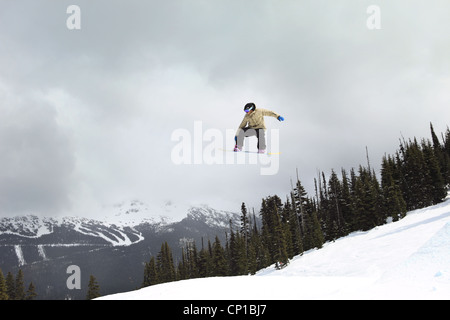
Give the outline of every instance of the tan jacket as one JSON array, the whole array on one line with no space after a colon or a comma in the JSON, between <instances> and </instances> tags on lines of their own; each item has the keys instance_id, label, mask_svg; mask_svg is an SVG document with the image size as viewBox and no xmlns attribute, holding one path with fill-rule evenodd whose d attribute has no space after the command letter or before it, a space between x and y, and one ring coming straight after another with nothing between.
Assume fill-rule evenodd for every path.
<instances>
[{"instance_id":1,"label":"tan jacket","mask_svg":"<svg viewBox=\"0 0 450 320\"><path fill-rule=\"evenodd\" d=\"M247 113L244 117L243 120L239 126L236 135L238 135L240 129L244 129L246 127L254 129L266 129L266 128L264 120L264 116L270 116L276 118L280 115L272 111L260 108L257 108L250 114Z\"/></svg>"}]
</instances>

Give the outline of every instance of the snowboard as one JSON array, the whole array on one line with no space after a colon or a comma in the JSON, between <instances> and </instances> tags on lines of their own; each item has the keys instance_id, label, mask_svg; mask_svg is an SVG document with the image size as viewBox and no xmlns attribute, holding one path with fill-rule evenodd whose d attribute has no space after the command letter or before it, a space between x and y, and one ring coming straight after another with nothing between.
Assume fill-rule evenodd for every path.
<instances>
[{"instance_id":1,"label":"snowboard","mask_svg":"<svg viewBox=\"0 0 450 320\"><path fill-rule=\"evenodd\" d=\"M272 152L260 153L257 151L241 150L243 151L237 152L236 152L232 149L225 149L219 148L219 150L228 152L239 153L249 153L265 155L279 155L282 153L280 152Z\"/></svg>"}]
</instances>

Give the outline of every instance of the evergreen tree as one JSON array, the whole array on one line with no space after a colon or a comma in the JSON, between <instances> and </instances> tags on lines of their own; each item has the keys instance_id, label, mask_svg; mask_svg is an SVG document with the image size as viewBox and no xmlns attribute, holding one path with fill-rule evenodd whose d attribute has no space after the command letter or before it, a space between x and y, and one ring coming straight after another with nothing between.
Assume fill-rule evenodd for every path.
<instances>
[{"instance_id":1,"label":"evergreen tree","mask_svg":"<svg viewBox=\"0 0 450 320\"><path fill-rule=\"evenodd\" d=\"M227 232L225 235L225 241L224 256L226 263L226 270L227 268L226 274L229 275L233 275L230 270L232 257L231 256L231 251L229 238ZM231 220L229 220L230 226L231 229Z\"/></svg>"},{"instance_id":2,"label":"evergreen tree","mask_svg":"<svg viewBox=\"0 0 450 320\"><path fill-rule=\"evenodd\" d=\"M345 234L348 234L353 231L357 230L355 227L354 222L356 218L353 204L352 193L346 171L342 168L342 196L340 201L341 205L342 218L344 223Z\"/></svg>"},{"instance_id":3,"label":"evergreen tree","mask_svg":"<svg viewBox=\"0 0 450 320\"><path fill-rule=\"evenodd\" d=\"M260 214L262 222L262 232L261 237L262 245L267 249L270 254L273 252L272 246L271 233L271 227L272 221L271 223L270 217L269 210L265 199L263 199L260 211ZM270 258L270 262L274 261L273 260L272 255Z\"/></svg>"},{"instance_id":4,"label":"evergreen tree","mask_svg":"<svg viewBox=\"0 0 450 320\"><path fill-rule=\"evenodd\" d=\"M443 166L447 169L442 171L444 178L445 183L448 187L450 184L450 130L447 126L447 130L446 132L444 137L443 135L443 149L445 165Z\"/></svg>"},{"instance_id":5,"label":"evergreen tree","mask_svg":"<svg viewBox=\"0 0 450 320\"><path fill-rule=\"evenodd\" d=\"M231 227L230 229L230 236L228 249L229 255L229 265L230 275L239 275L239 257L240 253L239 250L240 250L238 242L236 238L240 236L235 234Z\"/></svg>"},{"instance_id":6,"label":"evergreen tree","mask_svg":"<svg viewBox=\"0 0 450 320\"><path fill-rule=\"evenodd\" d=\"M426 165L419 145L416 139L414 139L401 148L402 149L404 178L406 183L406 194L405 199L409 210L412 210L424 207L430 204L430 199L426 193L423 193L423 189L426 181Z\"/></svg>"},{"instance_id":7,"label":"evergreen tree","mask_svg":"<svg viewBox=\"0 0 450 320\"><path fill-rule=\"evenodd\" d=\"M185 248L182 248L182 256L181 261L179 261L177 269L177 280L183 280L188 279L190 278L188 268L189 270L189 261L186 255L186 253Z\"/></svg>"},{"instance_id":8,"label":"evergreen tree","mask_svg":"<svg viewBox=\"0 0 450 320\"><path fill-rule=\"evenodd\" d=\"M380 224L383 220L383 210L381 189L376 176L367 169L360 166L359 175L356 180L354 199L358 229L365 231L370 229Z\"/></svg>"},{"instance_id":9,"label":"evergreen tree","mask_svg":"<svg viewBox=\"0 0 450 320\"><path fill-rule=\"evenodd\" d=\"M316 247L314 243L315 243L313 239L313 229L314 231L313 224L313 213L316 210L312 211L314 209L310 208L312 209L305 211L304 220L304 230L302 238L302 242L304 250L306 251L315 247ZM320 229L320 225L319 223L319 227Z\"/></svg>"},{"instance_id":10,"label":"evergreen tree","mask_svg":"<svg viewBox=\"0 0 450 320\"><path fill-rule=\"evenodd\" d=\"M3 274L2 270L0 268L0 300L8 300L9 298L7 291L8 291L7 288L6 281Z\"/></svg>"},{"instance_id":11,"label":"evergreen tree","mask_svg":"<svg viewBox=\"0 0 450 320\"><path fill-rule=\"evenodd\" d=\"M25 300L25 294L24 277L23 273L21 269L20 268L16 277L15 284L15 300Z\"/></svg>"},{"instance_id":12,"label":"evergreen tree","mask_svg":"<svg viewBox=\"0 0 450 320\"><path fill-rule=\"evenodd\" d=\"M208 250L207 248L209 258L208 261L209 265L208 266L208 272L207 276L213 276L215 275L213 267L213 245L210 240L209 238L208 241Z\"/></svg>"},{"instance_id":13,"label":"evergreen tree","mask_svg":"<svg viewBox=\"0 0 450 320\"><path fill-rule=\"evenodd\" d=\"M238 270L237 268L238 275L244 275L248 274L248 262L247 251L248 247L247 242L247 238L239 234L236 238L237 242L237 251L238 257L237 262Z\"/></svg>"},{"instance_id":14,"label":"evergreen tree","mask_svg":"<svg viewBox=\"0 0 450 320\"><path fill-rule=\"evenodd\" d=\"M244 202L243 202L241 206L241 225L240 234L243 239L245 246L245 248L247 248L250 231L249 220L247 212L247 209Z\"/></svg>"},{"instance_id":15,"label":"evergreen tree","mask_svg":"<svg viewBox=\"0 0 450 320\"><path fill-rule=\"evenodd\" d=\"M251 231L250 234L248 242L247 252L248 264L247 262L248 271L250 274L254 274L259 270L258 267L258 247L259 237L257 233L255 235L254 231ZM255 223L255 228L256 226L256 221Z\"/></svg>"},{"instance_id":16,"label":"evergreen tree","mask_svg":"<svg viewBox=\"0 0 450 320\"><path fill-rule=\"evenodd\" d=\"M185 248L182 248L182 257L178 264L178 267L176 271L177 276L177 280L189 279L198 278L199 276L199 266L198 255L196 247L195 242L191 243L187 243Z\"/></svg>"},{"instance_id":17,"label":"evergreen tree","mask_svg":"<svg viewBox=\"0 0 450 320\"><path fill-rule=\"evenodd\" d=\"M271 257L272 263L276 263L277 267L288 263L288 257L284 231L281 220L282 204L281 200L277 195L263 199L263 207L261 212L264 216L263 221L263 230L266 229L266 239L264 240L268 245L269 253Z\"/></svg>"},{"instance_id":18,"label":"evergreen tree","mask_svg":"<svg viewBox=\"0 0 450 320\"><path fill-rule=\"evenodd\" d=\"M292 235L290 227L290 209L286 207L286 203L282 209L280 213L281 227L286 250L287 258L290 259L294 256L294 250L292 240Z\"/></svg>"},{"instance_id":19,"label":"evergreen tree","mask_svg":"<svg viewBox=\"0 0 450 320\"><path fill-rule=\"evenodd\" d=\"M342 187L336 173L332 170L331 176L328 185L328 199L327 226L327 230L328 240L334 240L344 235L344 223L342 215L341 203L342 201Z\"/></svg>"},{"instance_id":20,"label":"evergreen tree","mask_svg":"<svg viewBox=\"0 0 450 320\"><path fill-rule=\"evenodd\" d=\"M441 149L441 145L437 136L435 133L432 123L430 121L430 127L432 139L434 150L436 151Z\"/></svg>"},{"instance_id":21,"label":"evergreen tree","mask_svg":"<svg viewBox=\"0 0 450 320\"><path fill-rule=\"evenodd\" d=\"M16 296L15 283L14 275L10 272L8 272L6 279L7 294L9 298L9 300L16 300Z\"/></svg>"},{"instance_id":22,"label":"evergreen tree","mask_svg":"<svg viewBox=\"0 0 450 320\"><path fill-rule=\"evenodd\" d=\"M434 131L432 123L430 123L430 127L433 145L433 151L439 166L439 168L441 175L442 183L445 185L449 183L450 181L448 178L449 177L450 163L450 154L446 154L445 143L445 137L443 137L444 142L442 146Z\"/></svg>"},{"instance_id":23,"label":"evergreen tree","mask_svg":"<svg viewBox=\"0 0 450 320\"><path fill-rule=\"evenodd\" d=\"M186 251L187 251L188 265L188 278L198 278L199 276L199 257L195 241L192 244L188 245Z\"/></svg>"},{"instance_id":24,"label":"evergreen tree","mask_svg":"<svg viewBox=\"0 0 450 320\"><path fill-rule=\"evenodd\" d=\"M381 174L383 195L384 195L384 207L385 217L391 216L395 222L396 221L404 217L406 213L406 204L404 200L399 186L396 182L393 176L394 169L395 165L394 159L390 158L383 157L382 164Z\"/></svg>"},{"instance_id":25,"label":"evergreen tree","mask_svg":"<svg viewBox=\"0 0 450 320\"><path fill-rule=\"evenodd\" d=\"M441 173L438 157L436 155L436 151L440 156L441 154L439 147L433 149L429 141L422 141L422 151L426 169L427 169L426 176L425 187L428 193L430 201L429 203L430 205L435 204L442 202L445 198L447 193L445 185L444 180Z\"/></svg>"},{"instance_id":26,"label":"evergreen tree","mask_svg":"<svg viewBox=\"0 0 450 320\"><path fill-rule=\"evenodd\" d=\"M270 260L268 251L262 240L262 237L257 227L255 216L254 219L254 224L252 230L251 243L252 251L253 249L256 260L254 263L250 262L250 266L249 268L251 273L256 273L256 271L261 269L270 265Z\"/></svg>"},{"instance_id":27,"label":"evergreen tree","mask_svg":"<svg viewBox=\"0 0 450 320\"><path fill-rule=\"evenodd\" d=\"M198 267L198 276L201 277L207 277L210 273L211 255L210 255L208 250L204 248L203 243L203 237L202 239L202 247L199 254Z\"/></svg>"},{"instance_id":28,"label":"evergreen tree","mask_svg":"<svg viewBox=\"0 0 450 320\"><path fill-rule=\"evenodd\" d=\"M88 290L87 292L86 299L89 300L96 299L94 298L100 297L100 288L98 283L96 279L93 275L90 275L88 286Z\"/></svg>"},{"instance_id":29,"label":"evergreen tree","mask_svg":"<svg viewBox=\"0 0 450 320\"><path fill-rule=\"evenodd\" d=\"M322 248L324 241L324 237L321 228L319 220L317 216L317 211L313 211L311 216L309 220L310 220L310 224L311 226L309 227L312 237L312 248L318 248L318 249Z\"/></svg>"},{"instance_id":30,"label":"evergreen tree","mask_svg":"<svg viewBox=\"0 0 450 320\"><path fill-rule=\"evenodd\" d=\"M384 212L384 204L383 206L384 201L381 186L376 175L374 171L372 171L374 170L370 171L370 180L372 196L374 200L375 204L374 217L373 219L374 227L383 224L387 221L385 220L386 216Z\"/></svg>"},{"instance_id":31,"label":"evergreen tree","mask_svg":"<svg viewBox=\"0 0 450 320\"><path fill-rule=\"evenodd\" d=\"M292 191L291 194L292 201L292 205L296 215L298 218L298 222L299 226L300 236L303 236L304 228L304 217L306 213L306 208L308 201L307 193L306 192L301 182L297 175L297 179L296 186Z\"/></svg>"},{"instance_id":32,"label":"evergreen tree","mask_svg":"<svg viewBox=\"0 0 450 320\"><path fill-rule=\"evenodd\" d=\"M241 218L241 224L240 231L236 233L234 232L231 219L230 222L230 238L227 244L229 245L227 249L229 264L229 271L230 275L241 275L248 274L248 259L247 255L248 243L250 235L249 226L249 220L247 216L247 211L244 203L242 203L241 210L242 213Z\"/></svg>"},{"instance_id":33,"label":"evergreen tree","mask_svg":"<svg viewBox=\"0 0 450 320\"><path fill-rule=\"evenodd\" d=\"M170 248L167 242L165 242L161 245L161 249L157 256L156 261L156 268L159 280L162 283L170 282L176 280L175 267L174 268L173 256Z\"/></svg>"},{"instance_id":34,"label":"evergreen tree","mask_svg":"<svg viewBox=\"0 0 450 320\"><path fill-rule=\"evenodd\" d=\"M145 264L144 273L144 278L143 282L142 287L145 287L153 285L160 283L157 272L155 258L153 257L152 256L149 262Z\"/></svg>"},{"instance_id":35,"label":"evergreen tree","mask_svg":"<svg viewBox=\"0 0 450 320\"><path fill-rule=\"evenodd\" d=\"M34 300L36 298L37 294L35 291L35 288L32 282L30 282L28 289L26 293L25 301L26 300Z\"/></svg>"},{"instance_id":36,"label":"evergreen tree","mask_svg":"<svg viewBox=\"0 0 450 320\"><path fill-rule=\"evenodd\" d=\"M323 233L325 241L332 240L331 233L332 228L332 224L329 212L329 205L330 207L328 196L328 191L326 179L323 172L319 172L318 177L318 182L319 196L317 199L317 209L316 211Z\"/></svg>"},{"instance_id":37,"label":"evergreen tree","mask_svg":"<svg viewBox=\"0 0 450 320\"><path fill-rule=\"evenodd\" d=\"M249 255L250 229L250 221L249 217L245 203L242 203L241 208L241 219L240 240L241 244L240 245L240 255L239 260L240 270L240 274L248 274L249 270L248 263Z\"/></svg>"},{"instance_id":38,"label":"evergreen tree","mask_svg":"<svg viewBox=\"0 0 450 320\"><path fill-rule=\"evenodd\" d=\"M294 205L290 203L288 198L283 209L283 216L286 220L286 225L288 229L287 233L288 233L290 237L289 241L290 245L289 246L291 251L288 256L291 258L302 253L303 253L302 235L301 228L298 217L296 213Z\"/></svg>"},{"instance_id":39,"label":"evergreen tree","mask_svg":"<svg viewBox=\"0 0 450 320\"><path fill-rule=\"evenodd\" d=\"M221 244L219 239L216 235L212 248L212 271L213 275L218 276L224 276L228 275L228 272L227 261L225 257L225 252Z\"/></svg>"}]
</instances>

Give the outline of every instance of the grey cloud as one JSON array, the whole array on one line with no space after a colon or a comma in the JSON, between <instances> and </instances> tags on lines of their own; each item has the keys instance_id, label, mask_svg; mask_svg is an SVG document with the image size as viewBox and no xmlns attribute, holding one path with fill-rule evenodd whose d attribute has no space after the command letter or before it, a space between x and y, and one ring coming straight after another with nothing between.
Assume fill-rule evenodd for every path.
<instances>
[{"instance_id":1,"label":"grey cloud","mask_svg":"<svg viewBox=\"0 0 450 320\"><path fill-rule=\"evenodd\" d=\"M86 196L102 202L135 195L166 200L188 199L228 199L234 203L271 193L282 193L289 189L289 181L298 166L305 184L311 183L318 170L349 168L365 162L365 145L370 149L373 164L379 162L383 153L395 151L400 131L406 136L428 136L428 121L433 121L436 130L444 130L448 120L449 50L447 32L449 25L445 1L378 1L382 16L382 30L369 31L366 27L368 1L166 1L76 1L81 9L82 19L81 30L71 31L65 27L67 1L26 1L4 2L0 5L0 80L6 84L0 103L2 113L9 113L1 119L1 162L5 167L0 183L2 203L12 211L27 208L58 210L84 201ZM237 127L242 118L242 106L249 100L280 113L286 117L284 124L267 118L268 128L279 128L282 151L280 171L276 176L262 178L252 166L174 166L169 157L173 143L169 137L176 128L192 129L193 121L202 120L205 128L230 129ZM23 197L17 198L18 193L11 190L22 190Z\"/></svg>"},{"instance_id":2,"label":"grey cloud","mask_svg":"<svg viewBox=\"0 0 450 320\"><path fill-rule=\"evenodd\" d=\"M72 184L72 176L74 165L74 157L69 138L63 129L59 127L55 120L55 109L40 99L14 96L9 99L5 99L5 94L0 94L3 98L0 107L0 162L1 169L0 174L0 205L2 214L23 213L21 214L36 213L54 214L69 205L68 192Z\"/></svg>"}]
</instances>

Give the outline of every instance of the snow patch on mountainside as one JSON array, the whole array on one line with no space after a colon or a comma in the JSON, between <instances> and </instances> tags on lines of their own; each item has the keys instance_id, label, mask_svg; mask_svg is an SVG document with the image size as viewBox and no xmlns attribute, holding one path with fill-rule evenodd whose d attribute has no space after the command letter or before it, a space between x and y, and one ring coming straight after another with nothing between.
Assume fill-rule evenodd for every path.
<instances>
[{"instance_id":1,"label":"snow patch on mountainside","mask_svg":"<svg viewBox=\"0 0 450 320\"><path fill-rule=\"evenodd\" d=\"M48 260L47 256L46 255L45 250L43 245L39 245L37 246L38 248L38 253L40 257L44 260Z\"/></svg>"},{"instance_id":2,"label":"snow patch on mountainside","mask_svg":"<svg viewBox=\"0 0 450 320\"><path fill-rule=\"evenodd\" d=\"M14 248L15 252L19 262L19 266L22 266L26 264L23 253L22 249L20 245L15 245Z\"/></svg>"}]
</instances>

